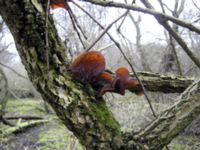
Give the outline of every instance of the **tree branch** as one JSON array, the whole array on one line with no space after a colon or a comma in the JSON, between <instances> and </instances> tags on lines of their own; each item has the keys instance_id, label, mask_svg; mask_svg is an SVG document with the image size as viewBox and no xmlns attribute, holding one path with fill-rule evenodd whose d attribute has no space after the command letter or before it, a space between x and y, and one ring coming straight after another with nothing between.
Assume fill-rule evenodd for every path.
<instances>
[{"instance_id":1,"label":"tree branch","mask_svg":"<svg viewBox=\"0 0 200 150\"><path fill-rule=\"evenodd\" d=\"M184 91L194 80L195 79L183 77L181 76L177 76L172 74L168 75L164 75L151 73L143 72L139 72L138 75L144 85L145 89L148 91L155 92L172 93L180 93ZM134 91L141 91L141 87L137 86L139 87L135 88L134 87Z\"/></svg>"},{"instance_id":2,"label":"tree branch","mask_svg":"<svg viewBox=\"0 0 200 150\"><path fill-rule=\"evenodd\" d=\"M126 138L132 139L134 141L140 141L140 145L146 146L150 150L160 149L165 145L171 142L171 140L187 127L195 118L199 116L200 112L200 80L198 80L188 87L186 91L181 94L181 96L176 99L177 103L165 110L159 115L157 119L150 124L144 129L143 129L138 133L125 133ZM131 146L130 144L129 147Z\"/></svg>"},{"instance_id":3,"label":"tree branch","mask_svg":"<svg viewBox=\"0 0 200 150\"><path fill-rule=\"evenodd\" d=\"M87 1L97 5L100 5L106 7L112 7L128 9L145 13L152 14L157 20L173 37L179 44L188 55L191 59L198 67L200 70L200 59L194 55L194 54L190 48L187 45L181 37L172 29L171 28L168 23L165 22L168 20L169 20L183 27L187 28L192 31L196 31L195 32L200 34L200 29L196 27L191 24L176 18L156 11L150 7L150 3L147 5L146 6L147 8L146 9L139 7L135 5L131 5L127 4L114 2L108 1L101 1L91 0L87 0ZM142 1L144 2L145 1L146 3L146 0Z\"/></svg>"}]
</instances>

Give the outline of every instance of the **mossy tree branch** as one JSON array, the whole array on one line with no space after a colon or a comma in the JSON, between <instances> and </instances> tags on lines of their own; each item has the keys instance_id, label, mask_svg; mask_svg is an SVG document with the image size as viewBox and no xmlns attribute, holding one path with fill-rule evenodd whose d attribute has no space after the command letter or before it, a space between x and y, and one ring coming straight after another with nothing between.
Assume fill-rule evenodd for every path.
<instances>
[{"instance_id":1,"label":"mossy tree branch","mask_svg":"<svg viewBox=\"0 0 200 150\"><path fill-rule=\"evenodd\" d=\"M176 99L177 103L165 110L159 115L157 119L150 124L145 128L140 131L140 132L136 134L132 133L125 133L125 136L127 136L127 139L132 140L127 147L131 147L133 142L138 141L138 146L139 146L143 149L147 148L151 150L154 150L161 149L166 145L176 136L188 126L193 120L199 116L200 112L200 80L195 82L190 86Z\"/></svg>"},{"instance_id":2,"label":"mossy tree branch","mask_svg":"<svg viewBox=\"0 0 200 150\"><path fill-rule=\"evenodd\" d=\"M182 93L189 85L193 83L194 79L193 78L189 78L181 76L179 76L171 74L165 75L152 73L144 72L139 72L138 75L141 80L142 81L144 85L146 90L148 91L155 92L172 93ZM140 91L141 89L141 87L139 85L138 87L133 89L136 91ZM133 92L135 91L131 90L129 91L133 91Z\"/></svg>"}]
</instances>

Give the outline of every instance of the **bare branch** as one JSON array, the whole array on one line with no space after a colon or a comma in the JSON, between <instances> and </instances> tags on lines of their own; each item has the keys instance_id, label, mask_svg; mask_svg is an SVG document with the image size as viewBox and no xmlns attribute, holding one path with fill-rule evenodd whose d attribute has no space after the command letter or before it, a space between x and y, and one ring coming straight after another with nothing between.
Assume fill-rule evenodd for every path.
<instances>
[{"instance_id":1,"label":"bare branch","mask_svg":"<svg viewBox=\"0 0 200 150\"><path fill-rule=\"evenodd\" d=\"M19 73L15 70L9 66L4 64L0 62L0 65L10 70L16 74L20 77L25 78L23 79L30 80L28 78L23 75Z\"/></svg>"},{"instance_id":2,"label":"bare branch","mask_svg":"<svg viewBox=\"0 0 200 150\"><path fill-rule=\"evenodd\" d=\"M7 116L5 117L4 118L4 119L9 120L16 120L20 119L29 120L34 120L45 119L43 117L33 116Z\"/></svg>"},{"instance_id":3,"label":"bare branch","mask_svg":"<svg viewBox=\"0 0 200 150\"><path fill-rule=\"evenodd\" d=\"M187 54L196 65L200 70L200 59L197 57L195 55L192 51L187 45L183 39L172 29L165 19L161 18L160 16L154 15L154 16L159 23L167 30L170 34L179 44L182 48ZM146 7L150 9L154 9L152 5L150 4L148 0L141 0L141 1Z\"/></svg>"},{"instance_id":4,"label":"bare branch","mask_svg":"<svg viewBox=\"0 0 200 150\"><path fill-rule=\"evenodd\" d=\"M135 78L136 77L140 84L141 88L144 93L146 99L149 105L151 110L154 117L158 117L157 116L155 112L151 103L151 101L148 96L145 88L143 83L138 76L135 70L135 69L128 58L127 57L123 51L121 51L122 54L124 58L127 62L129 65L131 69L134 74Z\"/></svg>"},{"instance_id":5,"label":"bare branch","mask_svg":"<svg viewBox=\"0 0 200 150\"><path fill-rule=\"evenodd\" d=\"M0 54L7 50L10 45L12 45L12 43L10 43L0 49Z\"/></svg>"},{"instance_id":6,"label":"bare branch","mask_svg":"<svg viewBox=\"0 0 200 150\"><path fill-rule=\"evenodd\" d=\"M165 145L171 142L171 140L175 137L189 125L200 113L200 80L198 80L188 87L182 95L176 99L177 103L176 103L172 106L162 112L156 120L151 123L144 129L143 129L138 133L137 134L133 133L132 134L128 133L124 134L134 141L140 141L142 145L146 145L151 150L159 149L164 145ZM155 142L159 140L161 142Z\"/></svg>"},{"instance_id":7,"label":"bare branch","mask_svg":"<svg viewBox=\"0 0 200 150\"><path fill-rule=\"evenodd\" d=\"M112 22L106 27L108 28L105 28L103 32L99 35L95 41L93 42L92 43L85 51L89 51L99 40L103 37L112 26L114 24L127 14L127 11L124 13Z\"/></svg>"},{"instance_id":8,"label":"bare branch","mask_svg":"<svg viewBox=\"0 0 200 150\"><path fill-rule=\"evenodd\" d=\"M168 33L168 35L167 37L167 34L165 30L164 32L165 36L170 45L176 61L177 68L179 72L180 75L182 75L182 71L181 64L178 57L175 46L175 42L172 36ZM171 10L172 15L175 17L179 17L182 11L183 11L185 0L184 0L180 2L182 3L181 4L179 10L178 7L178 2L180 1L176 1L175 3L174 10ZM164 14L165 12L165 10L163 6L165 4L161 1L163 0L159 0L160 5L163 12ZM178 32L178 26L174 24L173 23L173 28L175 32ZM168 37L169 36L169 39L168 41Z\"/></svg>"},{"instance_id":9,"label":"bare branch","mask_svg":"<svg viewBox=\"0 0 200 150\"><path fill-rule=\"evenodd\" d=\"M71 9L69 5L66 6L68 6L67 10L68 10L75 23L83 36L86 40L89 38L87 37L79 24L77 19L75 15Z\"/></svg>"},{"instance_id":10,"label":"bare branch","mask_svg":"<svg viewBox=\"0 0 200 150\"><path fill-rule=\"evenodd\" d=\"M87 2L89 2L93 4L100 5L106 7L111 7L122 8L131 10L140 12L149 14L161 17L163 19L171 21L177 24L190 30L200 34L200 29L197 27L193 25L189 22L183 21L185 20L178 19L174 17L164 14L160 12L155 11L155 10L143 8L133 4L134 5L132 5L121 3L110 1L101 1L91 0L87 0Z\"/></svg>"},{"instance_id":11,"label":"bare branch","mask_svg":"<svg viewBox=\"0 0 200 150\"><path fill-rule=\"evenodd\" d=\"M176 50L174 41L171 35L169 36L170 38L170 44L175 57L176 62L179 74L182 75L183 75L183 74L180 61L179 60Z\"/></svg>"},{"instance_id":12,"label":"bare branch","mask_svg":"<svg viewBox=\"0 0 200 150\"><path fill-rule=\"evenodd\" d=\"M101 29L105 30L104 26L102 25L94 18L85 10L76 3L73 1L71 2L75 5L90 17ZM106 32L106 33L108 36L114 43L119 50L122 51L122 49L118 41L113 38L111 34L108 33L110 32Z\"/></svg>"},{"instance_id":13,"label":"bare branch","mask_svg":"<svg viewBox=\"0 0 200 150\"><path fill-rule=\"evenodd\" d=\"M194 0L192 0L193 3L195 7L199 10L200 10L200 8Z\"/></svg>"},{"instance_id":14,"label":"bare branch","mask_svg":"<svg viewBox=\"0 0 200 150\"><path fill-rule=\"evenodd\" d=\"M76 26L76 24L72 14L70 10L67 9L67 11L69 15L74 29L77 34L78 37L80 42L81 42L82 45L85 50L86 47L84 43L78 30Z\"/></svg>"},{"instance_id":15,"label":"bare branch","mask_svg":"<svg viewBox=\"0 0 200 150\"><path fill-rule=\"evenodd\" d=\"M137 73L139 77L144 85L144 86L147 91L155 92L172 93L180 93L184 91L194 80L193 78L190 78L174 75L173 74L169 75L157 74L145 72L139 72ZM141 87L138 87L134 89L137 90L141 90Z\"/></svg>"},{"instance_id":16,"label":"bare branch","mask_svg":"<svg viewBox=\"0 0 200 150\"><path fill-rule=\"evenodd\" d=\"M168 11L172 12L172 11L168 6L167 4L166 6L166 4L161 1L163 0L158 0L160 5L163 12L165 13L164 5L165 7Z\"/></svg>"},{"instance_id":17,"label":"bare branch","mask_svg":"<svg viewBox=\"0 0 200 150\"><path fill-rule=\"evenodd\" d=\"M47 71L47 75L48 74L49 68L49 45L48 30L48 23L49 11L50 7L49 9L50 4L50 0L47 0L46 12L45 16L46 14L45 19L45 43L46 47L45 51L46 55Z\"/></svg>"}]
</instances>

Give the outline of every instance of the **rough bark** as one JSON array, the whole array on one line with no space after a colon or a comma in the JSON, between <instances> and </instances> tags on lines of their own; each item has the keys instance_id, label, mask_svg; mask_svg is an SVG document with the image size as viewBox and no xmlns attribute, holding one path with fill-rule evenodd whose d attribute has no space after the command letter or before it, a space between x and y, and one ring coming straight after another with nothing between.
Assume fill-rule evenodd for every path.
<instances>
[{"instance_id":1,"label":"rough bark","mask_svg":"<svg viewBox=\"0 0 200 150\"><path fill-rule=\"evenodd\" d=\"M144 85L146 90L148 91L155 92L172 93L180 93L184 91L192 82L193 84L194 79L193 78L189 78L181 76L179 76L171 74L164 74L166 75L152 73L144 72L139 72L138 75L141 80L142 81ZM135 91L141 90L141 87L139 86L137 88L133 88L135 89ZM134 92L134 90L129 90L132 91Z\"/></svg>"},{"instance_id":2,"label":"rough bark","mask_svg":"<svg viewBox=\"0 0 200 150\"><path fill-rule=\"evenodd\" d=\"M54 27L51 17L49 18L48 23L49 57L49 68L46 59L45 30L45 11L40 3L36 0L0 0L0 12L4 20L8 26L14 37L17 48L23 63L33 84L41 94L44 100L50 104L68 129L72 131L82 144L88 149L115 150L124 149L128 150L135 149L154 149L161 148L168 143L193 120L198 116L200 108L200 87L199 82L195 84L183 93L179 99L180 101L171 108L163 112L158 119L137 134L131 133L121 133L119 125L106 105L104 100L89 86L84 86L76 82L73 78L69 69L69 65L64 54L64 49ZM162 76L157 76L157 85L162 78ZM176 84L169 78L165 78L167 80L171 80L171 87ZM155 76L148 79L152 81ZM145 84L150 87L151 84ZM66 71L62 71L64 67Z\"/></svg>"},{"instance_id":3,"label":"rough bark","mask_svg":"<svg viewBox=\"0 0 200 150\"><path fill-rule=\"evenodd\" d=\"M46 62L45 25L45 11L41 5L35 0L28 1L22 0L0 0L0 12L2 16L14 37L18 52L31 80L36 88L41 94L44 100L48 102L53 108L59 117L63 122L78 138L80 142L88 149L117 149L122 146L119 124L114 118L112 114L101 97L97 96L90 87L86 88L81 85L76 83L73 79L70 72L65 71L69 69L62 45L51 18L50 17L48 22L49 56L49 69ZM63 63L67 69L63 72Z\"/></svg>"},{"instance_id":4,"label":"rough bark","mask_svg":"<svg viewBox=\"0 0 200 150\"><path fill-rule=\"evenodd\" d=\"M140 132L134 135L134 133L127 133L125 134L129 140L138 141L139 145L145 148L145 147L149 149L155 150L160 149L169 142L191 123L191 121L198 117L200 113L200 80L198 81L197 81L187 88L187 90L183 92L179 98L177 98L177 103L165 110L159 115L157 119L150 124Z\"/></svg>"}]
</instances>

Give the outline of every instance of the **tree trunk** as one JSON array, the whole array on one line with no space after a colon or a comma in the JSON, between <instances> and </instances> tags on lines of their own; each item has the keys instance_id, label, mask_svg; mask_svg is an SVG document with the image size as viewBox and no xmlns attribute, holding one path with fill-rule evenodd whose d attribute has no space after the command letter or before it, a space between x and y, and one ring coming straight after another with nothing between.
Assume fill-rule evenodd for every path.
<instances>
[{"instance_id":1,"label":"tree trunk","mask_svg":"<svg viewBox=\"0 0 200 150\"><path fill-rule=\"evenodd\" d=\"M93 92L93 90L89 87L83 91L83 86L76 83L72 77L66 58L61 42L58 36L51 17L50 16L48 22L49 58L49 69L47 64L46 57L45 30L45 10L40 3L36 1L12 0L0 0L0 12L2 16L14 37L16 46L22 61L28 73L30 79L41 94L44 100L48 102L53 108L59 117L63 122L74 134L87 149L116 149L122 146L122 138L121 138L119 125L106 105L104 100ZM66 68L65 72L62 71L64 66Z\"/></svg>"},{"instance_id":2,"label":"tree trunk","mask_svg":"<svg viewBox=\"0 0 200 150\"><path fill-rule=\"evenodd\" d=\"M76 82L73 78L69 67L70 65L66 59L64 52L64 49L58 36L51 17L48 18L48 34L49 48L46 47L45 36L45 5L40 4L37 0L0 0L0 12L14 37L18 52L31 80L36 88L41 94L44 100L48 102L53 108L58 116L63 122L67 128L73 132L80 142L83 145L89 150L99 149L104 150L115 150L124 149L128 150L137 149L158 149L167 144L193 120L200 114L200 82L195 83L182 94L179 98L179 102L170 108L166 110L154 121L139 133L135 134L131 132L127 133L122 133L120 130L120 126L106 105L105 101L89 86L84 86ZM47 51L48 49L49 65L47 62Z\"/></svg>"}]
</instances>

